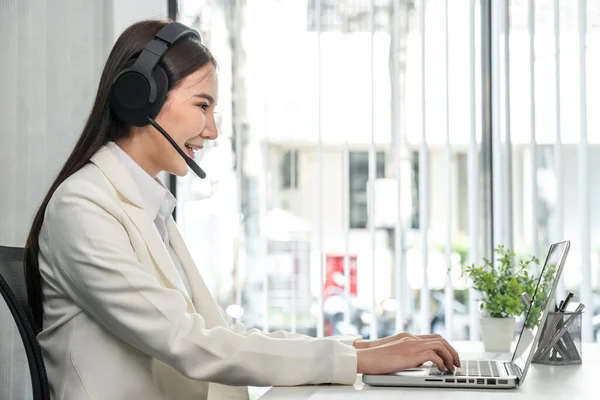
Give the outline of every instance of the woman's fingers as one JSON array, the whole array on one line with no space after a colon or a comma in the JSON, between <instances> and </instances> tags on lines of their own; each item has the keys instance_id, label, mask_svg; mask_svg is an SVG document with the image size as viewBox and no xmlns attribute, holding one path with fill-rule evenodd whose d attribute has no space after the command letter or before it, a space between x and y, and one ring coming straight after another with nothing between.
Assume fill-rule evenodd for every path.
<instances>
[{"instance_id":1,"label":"woman's fingers","mask_svg":"<svg viewBox=\"0 0 600 400\"><path fill-rule=\"evenodd\" d=\"M433 341L442 343L451 354L453 359L452 364L457 367L461 367L460 363L460 359L458 353L443 337L438 334L420 335L416 336L406 332L396 335L395 340L389 342L384 345L392 345L397 342L402 341L412 340L419 341L424 341L428 342Z\"/></svg>"},{"instance_id":2,"label":"woman's fingers","mask_svg":"<svg viewBox=\"0 0 600 400\"><path fill-rule=\"evenodd\" d=\"M403 335L397 335L395 340L380 346L358 351L358 357L359 371L362 373L387 373L396 372L408 368L412 368L427 362L433 362L441 371L452 370L460 364L457 352L442 338L438 335L430 335L419 337L408 334Z\"/></svg>"},{"instance_id":3,"label":"woman's fingers","mask_svg":"<svg viewBox=\"0 0 600 400\"><path fill-rule=\"evenodd\" d=\"M451 353L453 360L453 365L458 366L456 367L461 367L460 362L460 358L457 351L448 343L448 341L443 338L439 335L422 335L419 337L423 340L439 342L443 344L446 349Z\"/></svg>"},{"instance_id":4,"label":"woman's fingers","mask_svg":"<svg viewBox=\"0 0 600 400\"><path fill-rule=\"evenodd\" d=\"M450 345L446 339L440 337L436 339L433 340L436 340L443 344L446 349L450 352L453 358L453 364L458 367L460 367L460 359L457 351Z\"/></svg>"},{"instance_id":5,"label":"woman's fingers","mask_svg":"<svg viewBox=\"0 0 600 400\"><path fill-rule=\"evenodd\" d=\"M429 354L428 352L434 352L442 361L443 368L439 369L443 371L447 369L450 370L454 370L454 357L450 351L440 339L423 339L406 337L405 338L389 344L392 346L399 346L395 348L401 353L405 353L407 356L414 355L421 359L422 354ZM416 366L420 364L411 363L411 366Z\"/></svg>"},{"instance_id":6,"label":"woman's fingers","mask_svg":"<svg viewBox=\"0 0 600 400\"><path fill-rule=\"evenodd\" d=\"M444 364L448 370L454 370L454 366L453 357L449 350L439 341L425 341L421 344L419 344L422 350L427 351L433 351L437 353L443 360Z\"/></svg>"},{"instance_id":7,"label":"woman's fingers","mask_svg":"<svg viewBox=\"0 0 600 400\"><path fill-rule=\"evenodd\" d=\"M427 334L425 335L421 335L415 336L422 339L437 339L441 338L441 335L437 334Z\"/></svg>"},{"instance_id":8,"label":"woman's fingers","mask_svg":"<svg viewBox=\"0 0 600 400\"><path fill-rule=\"evenodd\" d=\"M442 343L449 351L452 355L453 359L453 364L458 367L460 368L461 367L459 354L458 353L448 342L446 339L440 338L442 339L440 339Z\"/></svg>"},{"instance_id":9,"label":"woman's fingers","mask_svg":"<svg viewBox=\"0 0 600 400\"><path fill-rule=\"evenodd\" d=\"M407 351L415 353L420 351L433 349L442 356L448 369L454 370L454 366L460 366L459 364L458 355L454 349L444 340L436 337L436 338L427 339L415 337L406 337L386 344L382 347L403 345L402 351Z\"/></svg>"},{"instance_id":10,"label":"woman's fingers","mask_svg":"<svg viewBox=\"0 0 600 400\"><path fill-rule=\"evenodd\" d=\"M437 366L440 371L444 371L446 370L445 366L444 361L435 351L431 350L426 350L428 351L421 352L416 363L417 365L422 364L426 362L433 362Z\"/></svg>"}]
</instances>

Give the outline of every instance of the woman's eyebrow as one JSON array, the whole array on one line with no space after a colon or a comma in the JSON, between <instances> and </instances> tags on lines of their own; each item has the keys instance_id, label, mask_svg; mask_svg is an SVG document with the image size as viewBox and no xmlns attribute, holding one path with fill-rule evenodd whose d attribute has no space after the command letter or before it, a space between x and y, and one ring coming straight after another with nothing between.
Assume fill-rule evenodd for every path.
<instances>
[{"instance_id":1,"label":"woman's eyebrow","mask_svg":"<svg viewBox=\"0 0 600 400\"><path fill-rule=\"evenodd\" d=\"M197 97L206 99L210 104L214 103L214 98L208 94L204 93L197 93L199 94L194 94L193 97Z\"/></svg>"}]
</instances>

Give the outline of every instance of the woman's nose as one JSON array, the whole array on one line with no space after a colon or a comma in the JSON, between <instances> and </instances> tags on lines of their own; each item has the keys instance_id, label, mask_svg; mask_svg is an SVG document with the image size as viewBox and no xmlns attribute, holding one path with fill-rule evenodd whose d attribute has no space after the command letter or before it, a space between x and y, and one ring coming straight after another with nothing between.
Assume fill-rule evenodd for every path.
<instances>
[{"instance_id":1,"label":"woman's nose","mask_svg":"<svg viewBox=\"0 0 600 400\"><path fill-rule=\"evenodd\" d=\"M216 125L214 115L212 119L208 122L200 136L204 138L206 140L216 140L218 136L218 130Z\"/></svg>"}]
</instances>

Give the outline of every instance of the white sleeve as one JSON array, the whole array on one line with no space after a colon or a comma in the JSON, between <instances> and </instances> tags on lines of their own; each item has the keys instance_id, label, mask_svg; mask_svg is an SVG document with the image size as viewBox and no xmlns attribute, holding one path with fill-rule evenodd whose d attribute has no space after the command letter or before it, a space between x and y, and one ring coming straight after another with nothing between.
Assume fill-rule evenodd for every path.
<instances>
[{"instance_id":1,"label":"white sleeve","mask_svg":"<svg viewBox=\"0 0 600 400\"><path fill-rule=\"evenodd\" d=\"M121 339L145 353L170 365L188 378L231 385L280 386L326 383L353 384L357 370L356 349L337 341L301 337L271 336L256 332L238 333L223 327L207 329L202 315L187 312L185 301L178 291L167 288L159 284L145 265L140 263L130 243L129 236L118 218L125 218L124 210L110 196L91 183L79 182L56 193L47 210L44 224L50 251L50 263L57 278L66 292L80 308Z\"/></svg>"}]
</instances>

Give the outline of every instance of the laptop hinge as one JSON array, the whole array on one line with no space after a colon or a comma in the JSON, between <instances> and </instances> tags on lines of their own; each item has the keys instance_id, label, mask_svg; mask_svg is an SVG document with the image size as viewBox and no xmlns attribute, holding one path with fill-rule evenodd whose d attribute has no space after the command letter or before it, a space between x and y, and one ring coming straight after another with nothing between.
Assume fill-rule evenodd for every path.
<instances>
[{"instance_id":1,"label":"laptop hinge","mask_svg":"<svg viewBox=\"0 0 600 400\"><path fill-rule=\"evenodd\" d=\"M520 378L522 376L522 372L520 368L515 364L510 362L505 362L504 364L507 374L517 376L515 377Z\"/></svg>"},{"instance_id":2,"label":"laptop hinge","mask_svg":"<svg viewBox=\"0 0 600 400\"><path fill-rule=\"evenodd\" d=\"M521 377L523 376L523 372L519 366L515 364L512 364L515 369L517 373L516 375L517 377L517 383L520 384Z\"/></svg>"}]
</instances>

